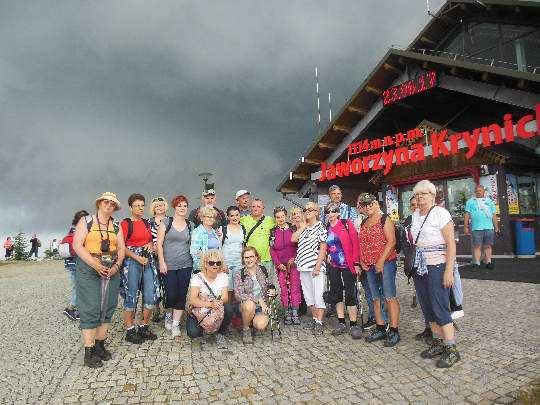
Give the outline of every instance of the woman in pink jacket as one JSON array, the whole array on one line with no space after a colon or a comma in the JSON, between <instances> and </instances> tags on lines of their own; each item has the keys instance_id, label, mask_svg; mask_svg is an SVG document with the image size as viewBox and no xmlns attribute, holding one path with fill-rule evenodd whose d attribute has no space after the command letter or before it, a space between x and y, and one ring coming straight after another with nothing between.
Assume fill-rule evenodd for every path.
<instances>
[{"instance_id":1,"label":"woman in pink jacket","mask_svg":"<svg viewBox=\"0 0 540 405\"><path fill-rule=\"evenodd\" d=\"M292 324L299 325L300 321L298 313L298 309L301 303L300 276L294 261L297 253L297 244L291 241L291 237L294 231L291 226L286 222L287 218L287 210L283 207L278 207L274 209L274 217L276 221L276 227L271 231L270 246L270 251L273 263L277 273L281 291L281 301L284 308L287 308L284 322L288 325Z\"/></svg>"},{"instance_id":2,"label":"woman in pink jacket","mask_svg":"<svg viewBox=\"0 0 540 405\"><path fill-rule=\"evenodd\" d=\"M341 335L347 331L345 320L345 310L343 300L343 290L345 290L345 304L349 313L350 331L352 339L360 339L362 335L361 325L357 325L357 288L356 284L357 276L360 270L358 235L353 222L349 220L340 220L340 204L331 202L325 207L325 214L329 221L328 225L327 248L328 257L327 276L330 281L330 289L327 295L327 303L335 304L338 318L338 324L332 332L333 335Z\"/></svg>"}]
</instances>

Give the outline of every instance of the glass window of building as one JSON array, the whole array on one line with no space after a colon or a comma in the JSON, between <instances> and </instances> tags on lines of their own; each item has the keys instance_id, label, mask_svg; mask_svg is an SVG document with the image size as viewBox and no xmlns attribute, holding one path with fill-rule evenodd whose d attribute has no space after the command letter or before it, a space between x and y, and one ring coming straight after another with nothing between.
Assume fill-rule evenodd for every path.
<instances>
[{"instance_id":1,"label":"glass window of building","mask_svg":"<svg viewBox=\"0 0 540 405\"><path fill-rule=\"evenodd\" d=\"M518 199L519 205L519 210L520 214L530 215L534 215L538 214L537 204L536 189L536 181L535 177L529 176L517 176Z\"/></svg>"},{"instance_id":2,"label":"glass window of building","mask_svg":"<svg viewBox=\"0 0 540 405\"><path fill-rule=\"evenodd\" d=\"M460 178L447 181L448 205L448 209L452 216L456 218L463 218L465 211L465 207L466 201L474 195L475 185L473 178Z\"/></svg>"}]
</instances>

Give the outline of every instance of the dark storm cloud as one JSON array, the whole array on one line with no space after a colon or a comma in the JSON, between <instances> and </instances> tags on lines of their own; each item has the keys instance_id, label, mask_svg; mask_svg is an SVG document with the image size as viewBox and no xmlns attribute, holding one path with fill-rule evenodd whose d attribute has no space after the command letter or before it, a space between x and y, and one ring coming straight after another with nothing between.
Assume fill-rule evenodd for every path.
<instances>
[{"instance_id":1,"label":"dark storm cloud","mask_svg":"<svg viewBox=\"0 0 540 405\"><path fill-rule=\"evenodd\" d=\"M247 187L273 204L280 198L273 190L295 159L299 158L315 135L313 74L316 64L320 70L323 116L327 116L326 97L330 88L337 111L391 44L405 46L427 20L424 0L311 2L307 1L242 1L226 2L145 0L86 2L69 1L31 2L0 1L0 189L0 236L17 230L45 232L62 231L75 209L90 208L95 197L104 190L116 191L124 202L132 191L140 191L147 195L185 193L195 201L200 189L199 171L213 171L220 207L232 202L235 189Z\"/></svg>"}]
</instances>

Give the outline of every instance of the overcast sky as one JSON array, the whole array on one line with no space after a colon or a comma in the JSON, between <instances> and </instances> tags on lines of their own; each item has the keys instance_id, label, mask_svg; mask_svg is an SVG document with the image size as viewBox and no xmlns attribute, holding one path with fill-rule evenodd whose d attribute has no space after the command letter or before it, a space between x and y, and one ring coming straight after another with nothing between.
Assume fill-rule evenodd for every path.
<instances>
[{"instance_id":1,"label":"overcast sky","mask_svg":"<svg viewBox=\"0 0 540 405\"><path fill-rule=\"evenodd\" d=\"M201 186L197 174L204 170L214 173L220 208L231 204L236 189L245 188L269 201L268 207L282 201L274 189L293 163L302 155L315 136L314 66L319 66L324 123L328 121L327 93L332 90L334 111L340 109L391 45L405 47L428 20L424 0L286 1L184 1L176 0L104 1L48 1L0 0L0 233L1 237L19 230L44 234L63 233L75 210L92 208L94 199L103 191L115 191L125 206L130 192L142 192L145 196L186 194L196 206ZM437 10L444 1L436 0L430 3Z\"/></svg>"}]
</instances>

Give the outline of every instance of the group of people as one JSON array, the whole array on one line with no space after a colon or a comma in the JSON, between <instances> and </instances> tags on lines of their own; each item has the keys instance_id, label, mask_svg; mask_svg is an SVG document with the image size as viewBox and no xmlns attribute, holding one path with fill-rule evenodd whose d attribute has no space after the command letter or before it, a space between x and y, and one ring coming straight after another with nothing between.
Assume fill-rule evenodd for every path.
<instances>
[{"instance_id":1,"label":"group of people","mask_svg":"<svg viewBox=\"0 0 540 405\"><path fill-rule=\"evenodd\" d=\"M400 310L396 289L397 234L394 222L382 211L375 195L365 192L358 196L356 208L343 203L341 189L335 185L329 188L330 202L323 208L309 201L303 209L276 207L271 215L265 215L265 201L252 197L247 190L238 190L235 203L223 211L216 207L216 192L212 189L203 190L200 206L190 211L188 199L180 194L171 200L172 216L167 216L168 204L164 197L153 198L149 205L150 219L144 219L146 200L142 194L132 194L127 201L132 215L118 223L111 216L122 206L115 194L108 192L97 198L95 215L81 210L74 215L72 226L74 258L65 260L73 280L74 290L70 305L78 309L85 350L84 364L90 367L99 367L112 356L105 346L108 327L120 295L123 299L125 340L137 344L158 338L150 327L152 313L160 302L165 309L164 324L174 338L180 336L180 323L185 311L187 335L193 338L213 333L218 347L227 348L226 332L235 316L239 320L243 343L250 344L257 330L264 330L274 314L269 305L270 292L277 291L284 312L283 321L289 325L301 325L299 309L303 298L311 316L305 327L317 336L324 332L325 312L329 306L335 309L338 321L331 333L336 336L349 332L353 339L363 338L365 330L372 330L364 339L370 343L384 340L384 346L391 347L400 342L399 321ZM424 317L432 335L421 357L438 358L437 367L450 367L460 358L456 347L450 305L450 291L454 283L455 265L455 244L452 220L447 210L435 206L435 186L428 181L420 181L414 190L417 207L410 219L408 235L416 246L414 284ZM359 324L358 281L362 287L369 309L368 321ZM137 326L134 315L142 298L142 318Z\"/></svg>"}]
</instances>

